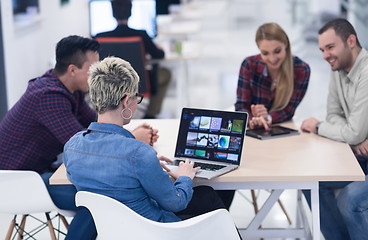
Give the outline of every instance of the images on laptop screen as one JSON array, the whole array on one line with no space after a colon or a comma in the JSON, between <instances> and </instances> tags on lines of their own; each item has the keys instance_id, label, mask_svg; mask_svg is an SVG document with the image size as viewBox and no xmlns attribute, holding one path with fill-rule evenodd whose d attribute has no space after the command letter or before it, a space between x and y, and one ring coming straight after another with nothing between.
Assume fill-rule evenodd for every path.
<instances>
[{"instance_id":1,"label":"images on laptop screen","mask_svg":"<svg viewBox=\"0 0 368 240\"><path fill-rule=\"evenodd\" d=\"M156 0L132 0L132 12L131 16L128 20L128 26L131 28L141 30L146 30L147 34L153 39L157 34L156 27ZM90 0L89 4L90 26L90 33L91 37L95 37L98 33L115 30L117 23L112 13L111 0Z\"/></svg>"},{"instance_id":2,"label":"images on laptop screen","mask_svg":"<svg viewBox=\"0 0 368 240\"><path fill-rule=\"evenodd\" d=\"M181 121L178 136L177 144L175 153L175 157L184 157L201 159L221 162L239 164L244 140L247 121L247 114L236 112L229 112L214 110L196 109L184 108L182 112Z\"/></svg>"}]
</instances>

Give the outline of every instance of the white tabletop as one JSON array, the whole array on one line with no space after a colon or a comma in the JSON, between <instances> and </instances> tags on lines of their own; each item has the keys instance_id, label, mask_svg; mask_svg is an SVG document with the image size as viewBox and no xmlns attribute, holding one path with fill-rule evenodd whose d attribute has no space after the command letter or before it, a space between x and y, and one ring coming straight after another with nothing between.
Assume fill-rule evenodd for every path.
<instances>
[{"instance_id":1,"label":"white tabletop","mask_svg":"<svg viewBox=\"0 0 368 240\"><path fill-rule=\"evenodd\" d=\"M338 142L317 135L302 132L300 135L266 140L260 140L249 137L246 137L243 148L241 166L236 170L212 180L225 182L240 181L346 181L365 181L364 175L349 145L344 143ZM149 123L154 127L159 129L160 137L154 148L161 154L172 158L174 155L179 120L172 120L150 120ZM296 124L290 123L280 125L298 129ZM145 121L141 120L135 120L130 127Z\"/></svg>"},{"instance_id":2,"label":"white tabletop","mask_svg":"<svg viewBox=\"0 0 368 240\"><path fill-rule=\"evenodd\" d=\"M241 166L236 170L211 180L195 179L195 183L208 182L297 182L332 181L364 181L365 177L357 161L348 144L334 141L313 134L305 133L301 133L300 135L266 140L262 140L246 137L244 144ZM126 127L132 129L141 123L146 122L150 124L155 128L159 129L159 138L154 147L159 155L163 155L170 158L174 157L179 120L175 119L154 119L152 120L134 120ZM50 183L55 184L70 184L65 175L65 168L62 166L61 170L50 178ZM281 125L296 128L296 124L291 123Z\"/></svg>"}]
</instances>

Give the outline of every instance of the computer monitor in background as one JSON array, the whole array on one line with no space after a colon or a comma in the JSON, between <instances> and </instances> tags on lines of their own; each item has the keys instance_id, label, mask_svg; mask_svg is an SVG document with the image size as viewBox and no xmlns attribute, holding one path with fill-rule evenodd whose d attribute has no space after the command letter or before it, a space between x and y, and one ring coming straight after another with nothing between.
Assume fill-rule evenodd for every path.
<instances>
[{"instance_id":1,"label":"computer monitor in background","mask_svg":"<svg viewBox=\"0 0 368 240\"><path fill-rule=\"evenodd\" d=\"M182 2L179 0L156 0L156 14L159 15L165 15L169 14L169 6L173 4L179 4Z\"/></svg>"},{"instance_id":2,"label":"computer monitor in background","mask_svg":"<svg viewBox=\"0 0 368 240\"><path fill-rule=\"evenodd\" d=\"M157 34L156 27L156 0L132 0L132 14L128 21L128 25L130 28L137 29L146 30L147 34L153 39ZM103 32L110 31L116 28L117 24L115 19L112 14L111 0L90 0L89 6L90 22L90 33L92 37L95 37L97 33Z\"/></svg>"}]
</instances>

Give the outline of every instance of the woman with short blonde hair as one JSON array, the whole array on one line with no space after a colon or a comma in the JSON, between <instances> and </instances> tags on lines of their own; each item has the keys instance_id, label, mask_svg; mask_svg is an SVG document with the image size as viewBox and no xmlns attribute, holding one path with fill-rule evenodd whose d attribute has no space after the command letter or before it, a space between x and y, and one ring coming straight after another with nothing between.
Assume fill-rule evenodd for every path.
<instances>
[{"instance_id":1,"label":"woman with short blonde hair","mask_svg":"<svg viewBox=\"0 0 368 240\"><path fill-rule=\"evenodd\" d=\"M119 58L111 57L105 59L99 63L95 64L90 67L90 75L88 82L90 89L89 93L91 102L97 112L101 114L109 110L113 110L117 108L121 102L122 99L127 96L132 96L138 92L139 75L138 75L129 63Z\"/></svg>"},{"instance_id":2,"label":"woman with short blonde hair","mask_svg":"<svg viewBox=\"0 0 368 240\"><path fill-rule=\"evenodd\" d=\"M108 196L121 202L142 216L151 220L159 222L174 222L224 207L223 203L212 188L207 186L200 186L193 188L193 178L200 167L194 167L194 163L188 160L181 162L176 170L171 171L160 161L171 161L164 157L158 157L156 151L149 145L142 141L136 139L130 131L125 128L143 97L137 92L139 79L137 74L128 62L116 57L109 57L91 66L89 79L90 99L98 113L98 121L90 124L87 130L77 133L65 144L63 158L67 171L67 177L79 191L89 191Z\"/></svg>"}]
</instances>

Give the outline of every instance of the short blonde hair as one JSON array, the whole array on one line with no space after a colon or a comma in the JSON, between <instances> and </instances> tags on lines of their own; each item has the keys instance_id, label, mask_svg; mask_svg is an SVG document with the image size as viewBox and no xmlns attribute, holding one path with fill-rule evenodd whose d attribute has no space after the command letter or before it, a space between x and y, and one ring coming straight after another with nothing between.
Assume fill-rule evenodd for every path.
<instances>
[{"instance_id":1,"label":"short blonde hair","mask_svg":"<svg viewBox=\"0 0 368 240\"><path fill-rule=\"evenodd\" d=\"M126 96L130 96L135 94L138 92L139 76L130 64L130 63L120 58L114 57L106 57L106 58L92 65L89 70L90 74L88 81L89 87L89 94L91 102L95 109L99 113L103 113L107 111L116 109L120 104L122 99Z\"/></svg>"},{"instance_id":2,"label":"short blonde hair","mask_svg":"<svg viewBox=\"0 0 368 240\"><path fill-rule=\"evenodd\" d=\"M272 111L281 110L285 108L289 102L294 89L294 67L293 60L290 43L289 39L286 33L278 24L274 23L265 23L259 27L256 33L256 42L258 47L261 40L276 40L285 44L286 48L286 56L285 60L281 65L281 71L280 76L279 83L276 89L275 98L272 106L270 110Z\"/></svg>"}]
</instances>

